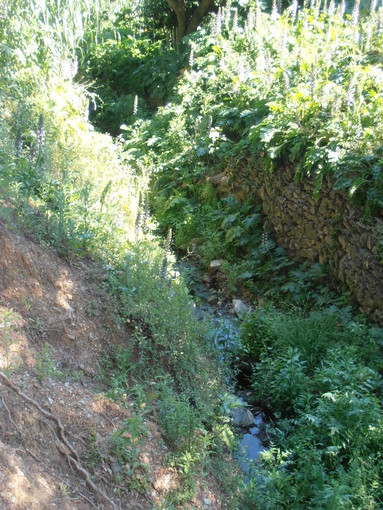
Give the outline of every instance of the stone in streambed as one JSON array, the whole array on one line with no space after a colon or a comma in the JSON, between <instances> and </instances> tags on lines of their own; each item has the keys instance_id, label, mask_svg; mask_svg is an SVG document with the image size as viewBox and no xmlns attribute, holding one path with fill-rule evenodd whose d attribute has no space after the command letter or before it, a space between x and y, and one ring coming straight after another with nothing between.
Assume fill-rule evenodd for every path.
<instances>
[{"instance_id":1,"label":"stone in streambed","mask_svg":"<svg viewBox=\"0 0 383 510\"><path fill-rule=\"evenodd\" d=\"M221 259L216 259L218 260L213 260L211 261L209 266L211 271L214 272L218 270L221 266L223 262L223 260Z\"/></svg>"},{"instance_id":2,"label":"stone in streambed","mask_svg":"<svg viewBox=\"0 0 383 510\"><path fill-rule=\"evenodd\" d=\"M239 316L245 313L249 312L250 308L244 303L241 300L237 299L233 299L233 304L235 313Z\"/></svg>"},{"instance_id":3,"label":"stone in streambed","mask_svg":"<svg viewBox=\"0 0 383 510\"><path fill-rule=\"evenodd\" d=\"M214 294L210 296L207 301L208 301L208 303L212 305L216 305L218 302L218 297Z\"/></svg>"},{"instance_id":4,"label":"stone in streambed","mask_svg":"<svg viewBox=\"0 0 383 510\"><path fill-rule=\"evenodd\" d=\"M202 277L202 279L206 284L210 284L211 283L211 279L209 275L208 274L204 274Z\"/></svg>"},{"instance_id":5,"label":"stone in streambed","mask_svg":"<svg viewBox=\"0 0 383 510\"><path fill-rule=\"evenodd\" d=\"M249 427L253 425L255 420L254 416L251 412L251 411L243 407L238 407L233 410L233 415L232 417L234 425L241 427Z\"/></svg>"}]
</instances>

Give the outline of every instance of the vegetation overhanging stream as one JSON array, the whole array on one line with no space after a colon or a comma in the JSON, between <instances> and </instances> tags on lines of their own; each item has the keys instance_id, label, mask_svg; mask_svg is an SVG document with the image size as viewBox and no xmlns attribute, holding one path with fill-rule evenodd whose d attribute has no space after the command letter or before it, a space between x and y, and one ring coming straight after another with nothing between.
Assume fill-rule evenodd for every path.
<instances>
[{"instance_id":1,"label":"vegetation overhanging stream","mask_svg":"<svg viewBox=\"0 0 383 510\"><path fill-rule=\"evenodd\" d=\"M1 78L0 109L0 181L2 214L70 262L91 256L102 268L102 282L115 309L114 327L131 327L123 346L109 351L101 362L102 383L109 399L130 412L130 418L115 429L112 442L117 459L130 492L146 490L150 477L139 456L148 431L145 422L149 415L160 429L167 462L182 482L160 496L159 509L192 508L196 497L200 507L212 505L203 490L215 490L217 505L235 510L270 509L379 509L383 503L382 328L366 319L345 289L334 289L331 266L294 262L274 240L253 187L254 171L260 180L287 162L294 168L296 186L310 177L317 198L327 178L362 212L371 229L383 207L382 115L383 111L383 7L375 2L364 13L359 0L347 12L345 3L315 1L309 7L293 2L285 11L278 1L264 10L256 0L210 2L213 12L205 12L199 28L178 42L174 32L173 2L52 1L7 0L0 12L0 65L7 71ZM184 278L175 274L168 243L157 234L172 229L175 249L195 253L205 272L218 260L221 295L250 301L238 327L239 344L232 340L232 315L223 318L221 326L199 319ZM224 345L235 363L249 366L247 396L267 414L268 447L260 453L248 478L236 468L237 442L233 433L233 412L239 400L227 386L230 369L215 344ZM195 7L206 3L194 1L185 15L191 23ZM211 298L197 280L196 294ZM382 240L373 251L381 257Z\"/></svg>"},{"instance_id":2,"label":"vegetation overhanging stream","mask_svg":"<svg viewBox=\"0 0 383 510\"><path fill-rule=\"evenodd\" d=\"M251 465L255 464L260 453L264 451L267 440L265 417L261 409L253 401L251 406L245 400L251 396L249 374L241 374L241 364L235 367L235 357L241 350L241 342L239 328L240 317L236 315L234 309L220 292L221 299L217 299L217 292L209 286L213 279L194 263L186 258L180 257L175 266L184 276L186 282L194 299L195 314L202 320L206 319L206 313L212 322L214 347L220 352L220 358L224 361L230 360L234 355L233 364L233 372L227 382L229 386L235 386L238 399L234 408L240 411L233 420L238 428L238 433L242 437L238 450L238 460L245 473L251 475ZM246 414L246 410L251 411Z\"/></svg>"}]
</instances>

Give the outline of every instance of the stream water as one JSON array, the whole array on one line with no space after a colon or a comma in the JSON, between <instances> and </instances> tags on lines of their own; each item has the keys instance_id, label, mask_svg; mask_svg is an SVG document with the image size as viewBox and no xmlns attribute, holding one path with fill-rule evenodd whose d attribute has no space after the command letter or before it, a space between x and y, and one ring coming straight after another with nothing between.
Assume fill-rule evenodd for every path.
<instances>
[{"instance_id":1,"label":"stream water","mask_svg":"<svg viewBox=\"0 0 383 510\"><path fill-rule=\"evenodd\" d=\"M184 277L195 300L195 313L202 321L208 313L212 318L214 330L214 341L216 348L222 352L222 360L226 357L228 352L237 353L240 345L239 330L240 319L236 317L232 306L223 297L219 290L215 289L211 286L211 279L190 261L184 259L177 262L176 268ZM258 409L249 407L246 402L246 391L242 388L237 388L237 395L239 403L243 402L243 407L249 409L252 413L252 423L245 427L241 427L243 435L238 454L239 463L243 470L248 474L250 470L250 464L256 460L261 452L266 449L261 440L265 435L266 426L263 413Z\"/></svg>"}]
</instances>

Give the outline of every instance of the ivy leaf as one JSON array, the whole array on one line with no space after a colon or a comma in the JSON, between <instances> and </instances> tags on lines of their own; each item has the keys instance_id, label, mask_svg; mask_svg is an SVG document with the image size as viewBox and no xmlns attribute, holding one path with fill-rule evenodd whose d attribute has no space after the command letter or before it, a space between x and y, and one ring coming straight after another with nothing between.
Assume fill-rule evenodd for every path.
<instances>
[{"instance_id":1,"label":"ivy leaf","mask_svg":"<svg viewBox=\"0 0 383 510\"><path fill-rule=\"evenodd\" d=\"M372 170L372 175L375 181L377 181L379 178L381 174L381 166L377 165L373 165Z\"/></svg>"},{"instance_id":2,"label":"ivy leaf","mask_svg":"<svg viewBox=\"0 0 383 510\"><path fill-rule=\"evenodd\" d=\"M230 228L227 232L225 238L227 242L231 242L236 239L240 238L243 233L243 229L241 227L237 226L237 227Z\"/></svg>"},{"instance_id":3,"label":"ivy leaf","mask_svg":"<svg viewBox=\"0 0 383 510\"><path fill-rule=\"evenodd\" d=\"M273 139L276 134L280 132L280 130L273 128L262 128L260 131L260 137L261 141L268 143Z\"/></svg>"},{"instance_id":4,"label":"ivy leaf","mask_svg":"<svg viewBox=\"0 0 383 510\"><path fill-rule=\"evenodd\" d=\"M334 150L336 151L329 150L331 151L328 151L328 161L331 163L335 164L339 161L341 154L342 153L338 150Z\"/></svg>"},{"instance_id":5,"label":"ivy leaf","mask_svg":"<svg viewBox=\"0 0 383 510\"><path fill-rule=\"evenodd\" d=\"M228 227L236 221L238 217L238 213L233 213L235 214L228 215L223 221L221 227L224 229L228 228Z\"/></svg>"},{"instance_id":6,"label":"ivy leaf","mask_svg":"<svg viewBox=\"0 0 383 510\"><path fill-rule=\"evenodd\" d=\"M370 335L374 338L374 340L382 346L383 346L383 328L375 327L371 327L369 330Z\"/></svg>"},{"instance_id":7,"label":"ivy leaf","mask_svg":"<svg viewBox=\"0 0 383 510\"><path fill-rule=\"evenodd\" d=\"M375 189L372 189L367 192L367 199L370 201L374 201L379 204L379 206L383 207L383 191Z\"/></svg>"},{"instance_id":8,"label":"ivy leaf","mask_svg":"<svg viewBox=\"0 0 383 510\"><path fill-rule=\"evenodd\" d=\"M240 274L240 278L246 280L244 279L249 279L253 277L254 275L254 273L250 271L246 271Z\"/></svg>"},{"instance_id":9,"label":"ivy leaf","mask_svg":"<svg viewBox=\"0 0 383 510\"><path fill-rule=\"evenodd\" d=\"M352 183L352 185L349 191L349 195L352 197L359 188L365 183L366 183L366 179L362 177L357 177Z\"/></svg>"},{"instance_id":10,"label":"ivy leaf","mask_svg":"<svg viewBox=\"0 0 383 510\"><path fill-rule=\"evenodd\" d=\"M166 211L178 205L188 203L188 200L184 197L178 196L176 197L175 197L166 205L165 210Z\"/></svg>"},{"instance_id":11,"label":"ivy leaf","mask_svg":"<svg viewBox=\"0 0 383 510\"><path fill-rule=\"evenodd\" d=\"M322 394L322 397L328 400L331 400L332 402L336 402L336 400L337 400L335 395L334 394L330 392L325 392L327 393Z\"/></svg>"},{"instance_id":12,"label":"ivy leaf","mask_svg":"<svg viewBox=\"0 0 383 510\"><path fill-rule=\"evenodd\" d=\"M243 222L245 226L249 228L251 227L259 222L260 216L259 214L254 214L245 218L245 219Z\"/></svg>"},{"instance_id":13,"label":"ivy leaf","mask_svg":"<svg viewBox=\"0 0 383 510\"><path fill-rule=\"evenodd\" d=\"M334 190L338 190L346 188L350 188L352 184L352 179L347 177L342 177L338 178L334 185Z\"/></svg>"}]
</instances>

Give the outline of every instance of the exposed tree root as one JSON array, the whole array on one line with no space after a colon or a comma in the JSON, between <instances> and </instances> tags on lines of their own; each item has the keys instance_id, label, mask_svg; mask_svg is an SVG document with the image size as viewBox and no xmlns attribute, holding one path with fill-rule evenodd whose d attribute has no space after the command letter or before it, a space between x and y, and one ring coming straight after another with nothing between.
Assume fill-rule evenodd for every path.
<instances>
[{"instance_id":1,"label":"exposed tree root","mask_svg":"<svg viewBox=\"0 0 383 510\"><path fill-rule=\"evenodd\" d=\"M94 483L91 479L90 475L86 469L84 469L80 462L79 456L76 450L66 438L65 431L60 419L60 418L42 408L39 403L21 391L19 387L15 384L0 370L0 378L4 384L14 391L24 400L32 405L45 417L55 422L58 428L59 434L55 442L56 447L61 453L65 455L69 464L74 466L78 472L82 474L88 486L113 508L113 510L117 510L117 507L113 501L98 487Z\"/></svg>"},{"instance_id":2,"label":"exposed tree root","mask_svg":"<svg viewBox=\"0 0 383 510\"><path fill-rule=\"evenodd\" d=\"M17 425L13 419L9 409L2 395L1 398L2 403L8 414L8 416L10 421L13 425L17 431L20 435L22 438L22 434L20 429Z\"/></svg>"}]
</instances>

